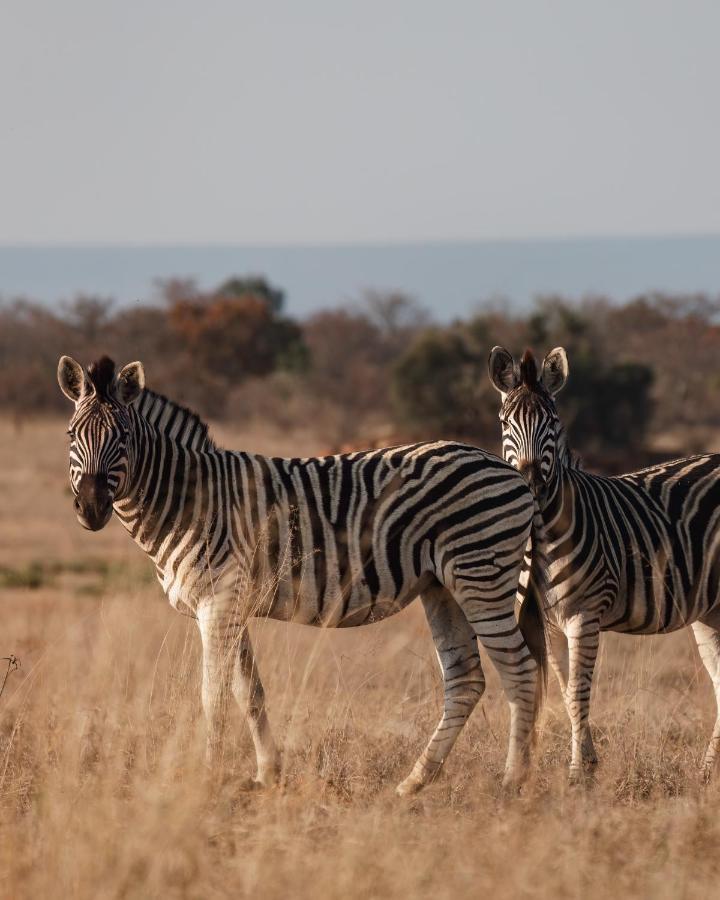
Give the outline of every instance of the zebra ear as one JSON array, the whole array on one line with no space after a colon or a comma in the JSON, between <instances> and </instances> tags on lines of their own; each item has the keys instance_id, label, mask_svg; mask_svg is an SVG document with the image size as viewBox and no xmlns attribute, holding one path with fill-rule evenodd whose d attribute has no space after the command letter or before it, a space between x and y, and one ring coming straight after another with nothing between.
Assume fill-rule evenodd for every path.
<instances>
[{"instance_id":1,"label":"zebra ear","mask_svg":"<svg viewBox=\"0 0 720 900\"><path fill-rule=\"evenodd\" d=\"M118 374L115 380L115 393L118 400L123 404L127 406L134 402L138 397L144 388L145 384L144 368L141 362L135 361L124 366Z\"/></svg>"},{"instance_id":2,"label":"zebra ear","mask_svg":"<svg viewBox=\"0 0 720 900\"><path fill-rule=\"evenodd\" d=\"M561 347L557 347L548 353L543 361L541 380L543 385L553 396L560 392L565 385L569 374L569 368L566 351Z\"/></svg>"},{"instance_id":3,"label":"zebra ear","mask_svg":"<svg viewBox=\"0 0 720 900\"><path fill-rule=\"evenodd\" d=\"M57 373L58 381L60 388L67 398L76 404L83 394L88 391L93 389L82 366L75 360L68 356L62 356L59 361Z\"/></svg>"},{"instance_id":4,"label":"zebra ear","mask_svg":"<svg viewBox=\"0 0 720 900\"><path fill-rule=\"evenodd\" d=\"M518 372L511 354L504 348L496 345L491 352L488 361L488 367L490 379L497 390L504 395L516 387L519 382Z\"/></svg>"}]
</instances>

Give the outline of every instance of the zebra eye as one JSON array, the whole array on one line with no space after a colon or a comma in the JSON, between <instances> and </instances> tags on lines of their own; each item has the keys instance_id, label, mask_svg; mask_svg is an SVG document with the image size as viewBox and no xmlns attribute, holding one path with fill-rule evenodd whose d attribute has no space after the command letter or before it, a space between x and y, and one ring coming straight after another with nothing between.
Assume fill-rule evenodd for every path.
<instances>
[{"instance_id":1,"label":"zebra eye","mask_svg":"<svg viewBox=\"0 0 720 900\"><path fill-rule=\"evenodd\" d=\"M71 439L74 439L75 437L75 431L72 429L68 429L66 433Z\"/></svg>"}]
</instances>

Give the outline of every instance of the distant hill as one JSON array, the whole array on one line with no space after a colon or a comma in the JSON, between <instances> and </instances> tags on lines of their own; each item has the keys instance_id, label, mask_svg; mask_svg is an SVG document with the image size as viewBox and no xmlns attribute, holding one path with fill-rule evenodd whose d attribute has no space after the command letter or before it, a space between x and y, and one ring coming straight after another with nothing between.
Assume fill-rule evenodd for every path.
<instances>
[{"instance_id":1,"label":"distant hill","mask_svg":"<svg viewBox=\"0 0 720 900\"><path fill-rule=\"evenodd\" d=\"M714 236L613 238L374 245L308 246L50 246L0 247L0 297L6 300L20 295L52 304L81 292L112 296L123 304L154 299L154 279L174 277L195 278L202 287L213 287L232 274L263 274L287 292L287 312L300 318L317 309L359 300L364 289L400 290L416 296L441 320L466 315L482 302L502 298L518 308L526 307L537 294L557 292L572 298L598 292L622 300L648 290L720 293L720 235Z\"/></svg>"}]
</instances>

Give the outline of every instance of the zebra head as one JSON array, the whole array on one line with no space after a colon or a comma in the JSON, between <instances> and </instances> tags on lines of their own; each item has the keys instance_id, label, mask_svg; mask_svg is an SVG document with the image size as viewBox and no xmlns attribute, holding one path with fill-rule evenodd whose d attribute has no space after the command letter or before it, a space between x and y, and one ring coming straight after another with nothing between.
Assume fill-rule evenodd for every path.
<instances>
[{"instance_id":1,"label":"zebra head","mask_svg":"<svg viewBox=\"0 0 720 900\"><path fill-rule=\"evenodd\" d=\"M488 363L491 382L501 394L500 418L502 429L502 447L504 459L521 471L536 496L542 497L554 472L559 455L563 452L564 433L556 409L554 397L565 385L569 372L566 351L561 347L555 348L544 358L540 373L534 356L530 350L526 350L518 366L507 349L497 346L491 352Z\"/></svg>"},{"instance_id":2,"label":"zebra head","mask_svg":"<svg viewBox=\"0 0 720 900\"><path fill-rule=\"evenodd\" d=\"M115 376L115 364L106 356L85 369L77 362L66 355L59 360L58 379L61 390L76 406L69 424L70 447L69 454L71 487L75 496L74 506L78 520L87 530L98 531L106 525L112 514L114 501L121 499L128 480L131 427L129 406L140 394L144 386L144 371L141 362L129 363Z\"/></svg>"}]
</instances>

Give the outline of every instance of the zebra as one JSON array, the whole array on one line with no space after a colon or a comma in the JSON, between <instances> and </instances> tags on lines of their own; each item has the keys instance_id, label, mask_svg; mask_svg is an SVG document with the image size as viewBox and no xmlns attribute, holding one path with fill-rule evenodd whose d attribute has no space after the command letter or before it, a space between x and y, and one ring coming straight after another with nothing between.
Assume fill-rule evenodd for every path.
<instances>
[{"instance_id":1,"label":"zebra","mask_svg":"<svg viewBox=\"0 0 720 900\"><path fill-rule=\"evenodd\" d=\"M641 635L668 633L690 624L702 659L713 683L718 712L702 768L705 781L712 777L720 741L720 469L720 454L705 454L674 460L625 475L608 477L587 473L571 450L556 409L555 397L567 381L569 369L566 351L558 346L545 357L539 372L534 355L527 349L518 366L507 349L495 346L488 362L491 381L501 395L502 456L525 476L537 500L537 510L532 564L538 569L548 627L548 657L559 681L572 728L570 782L577 783L582 777L584 764L592 767L597 761L589 725L590 695L601 630Z\"/></svg>"},{"instance_id":2,"label":"zebra","mask_svg":"<svg viewBox=\"0 0 720 900\"><path fill-rule=\"evenodd\" d=\"M518 787L527 772L529 747L544 674L544 636L538 607L516 617L514 603L523 557L533 522L533 496L521 476L503 460L470 446L442 441L321 457L282 459L220 449L209 437L207 425L192 411L145 387L143 364L133 361L115 374L114 362L105 356L86 369L65 355L58 363L58 385L75 406L68 430L70 479L77 519L84 528L97 532L114 515L156 565L158 578L171 605L197 619L203 650L202 700L207 726L207 762L213 770L221 759L227 702L233 695L246 716L255 747L258 786L276 785L280 775L280 757L269 726L262 686L247 629L248 620L258 616L322 627L351 627L379 621L402 609L420 594L445 683L442 718L420 758L396 790L401 796L415 793L435 777L486 686L477 645L479 640L497 669L510 707L510 735L503 784Z\"/></svg>"}]
</instances>

